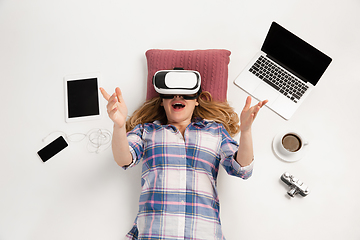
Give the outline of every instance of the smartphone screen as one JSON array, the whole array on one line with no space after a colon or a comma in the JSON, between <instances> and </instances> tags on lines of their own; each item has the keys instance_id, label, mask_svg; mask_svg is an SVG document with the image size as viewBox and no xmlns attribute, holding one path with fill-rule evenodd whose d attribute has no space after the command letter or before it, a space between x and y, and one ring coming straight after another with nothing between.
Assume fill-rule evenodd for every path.
<instances>
[{"instance_id":1,"label":"smartphone screen","mask_svg":"<svg viewBox=\"0 0 360 240\"><path fill-rule=\"evenodd\" d=\"M49 144L37 152L44 163L69 145L67 143L65 140L62 136L60 136Z\"/></svg>"}]
</instances>

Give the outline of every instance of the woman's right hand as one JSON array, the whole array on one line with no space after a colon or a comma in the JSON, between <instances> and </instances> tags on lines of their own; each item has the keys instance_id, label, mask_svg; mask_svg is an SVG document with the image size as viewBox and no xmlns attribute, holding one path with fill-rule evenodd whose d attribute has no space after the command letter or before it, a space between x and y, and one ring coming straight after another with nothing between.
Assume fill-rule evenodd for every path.
<instances>
[{"instance_id":1,"label":"woman's right hand","mask_svg":"<svg viewBox=\"0 0 360 240\"><path fill-rule=\"evenodd\" d=\"M111 96L102 88L100 88L100 90L103 96L108 102L107 107L107 111L110 118L114 123L117 127L121 128L125 126L127 116L128 112L127 107L123 98L122 95L121 91L119 87L118 86L115 90L115 94L114 92Z\"/></svg>"}]
</instances>

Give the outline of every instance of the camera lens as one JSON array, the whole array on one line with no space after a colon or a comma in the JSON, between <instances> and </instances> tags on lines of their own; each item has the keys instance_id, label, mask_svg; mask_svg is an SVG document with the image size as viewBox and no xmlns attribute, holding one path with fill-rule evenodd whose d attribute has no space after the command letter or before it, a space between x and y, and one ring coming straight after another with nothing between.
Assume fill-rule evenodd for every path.
<instances>
[{"instance_id":1,"label":"camera lens","mask_svg":"<svg viewBox=\"0 0 360 240\"><path fill-rule=\"evenodd\" d=\"M297 193L297 187L294 186L287 192L289 196L294 197Z\"/></svg>"}]
</instances>

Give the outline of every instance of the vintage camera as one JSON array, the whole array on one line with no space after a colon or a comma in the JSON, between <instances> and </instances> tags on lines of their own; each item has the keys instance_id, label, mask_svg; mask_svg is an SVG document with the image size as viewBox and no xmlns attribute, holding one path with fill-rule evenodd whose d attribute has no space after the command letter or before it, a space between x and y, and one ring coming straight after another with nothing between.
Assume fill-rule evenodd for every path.
<instances>
[{"instance_id":1,"label":"vintage camera","mask_svg":"<svg viewBox=\"0 0 360 240\"><path fill-rule=\"evenodd\" d=\"M281 176L281 180L289 186L290 186L290 190L286 193L291 197L293 197L298 193L302 196L304 197L308 195L310 192L309 188L302 182L300 180L296 178L292 175L287 172L286 172Z\"/></svg>"}]
</instances>

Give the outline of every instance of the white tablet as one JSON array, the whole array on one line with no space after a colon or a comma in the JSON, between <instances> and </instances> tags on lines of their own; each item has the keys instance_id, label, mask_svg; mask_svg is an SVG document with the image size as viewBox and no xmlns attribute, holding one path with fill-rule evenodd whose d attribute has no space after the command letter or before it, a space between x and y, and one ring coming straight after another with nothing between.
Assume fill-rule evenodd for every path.
<instances>
[{"instance_id":1,"label":"white tablet","mask_svg":"<svg viewBox=\"0 0 360 240\"><path fill-rule=\"evenodd\" d=\"M100 93L99 89L100 75L99 73L87 73L85 74L69 75L64 77L65 91L65 118L66 122L72 122L88 120L93 120L101 118L100 99Z\"/></svg>"}]
</instances>

